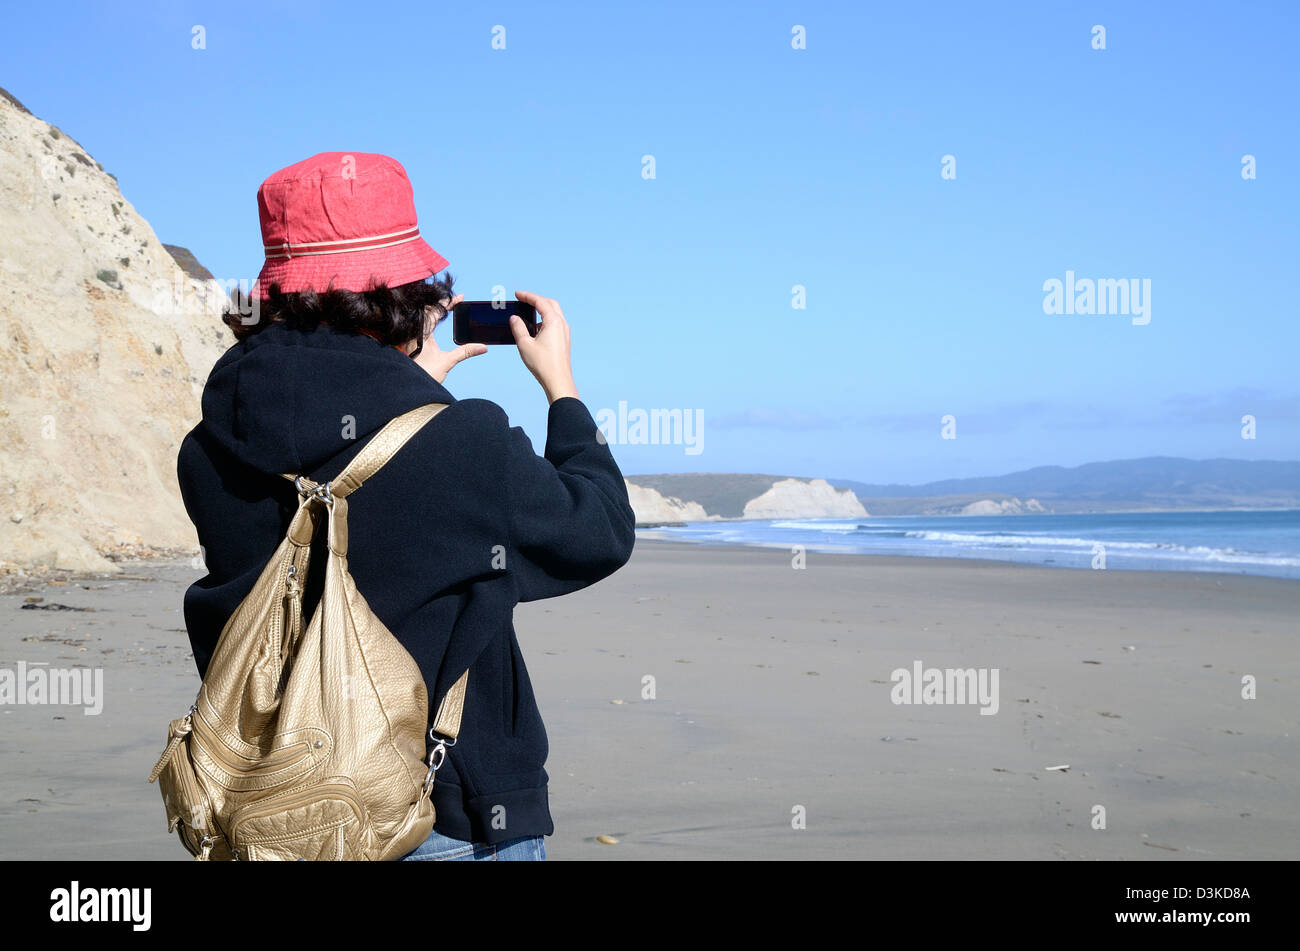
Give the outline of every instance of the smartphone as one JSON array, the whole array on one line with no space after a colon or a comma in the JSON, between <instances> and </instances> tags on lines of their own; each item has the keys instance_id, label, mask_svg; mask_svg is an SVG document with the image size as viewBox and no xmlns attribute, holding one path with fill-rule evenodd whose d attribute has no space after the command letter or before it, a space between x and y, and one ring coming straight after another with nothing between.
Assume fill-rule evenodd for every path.
<instances>
[{"instance_id":1,"label":"smartphone","mask_svg":"<svg viewBox=\"0 0 1300 951\"><path fill-rule=\"evenodd\" d=\"M509 324L510 317L515 314L522 318L531 336L536 336L539 327L536 310L532 305L519 301L462 301L453 307L453 342L457 345L476 343L489 345L514 344L515 340Z\"/></svg>"}]
</instances>

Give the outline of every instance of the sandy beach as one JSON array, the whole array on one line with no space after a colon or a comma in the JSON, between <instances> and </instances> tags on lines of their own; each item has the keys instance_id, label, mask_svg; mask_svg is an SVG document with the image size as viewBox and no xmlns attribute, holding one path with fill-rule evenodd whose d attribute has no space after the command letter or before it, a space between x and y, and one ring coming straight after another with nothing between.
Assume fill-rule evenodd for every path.
<instances>
[{"instance_id":1,"label":"sandy beach","mask_svg":"<svg viewBox=\"0 0 1300 951\"><path fill-rule=\"evenodd\" d=\"M557 832L546 844L552 860L683 859L1277 859L1298 857L1300 765L1300 581L1211 574L1067 570L988 562L810 553L801 570L782 549L696 546L640 539L630 564L610 579L570 597L519 606L515 623L550 736L551 803ZM188 709L198 685L180 612L182 591L201 574L185 560L128 563L116 578L58 575L6 588L0 668L37 665L103 668L103 713L87 717L77 706L0 705L0 859L189 859L163 824L160 796L144 779L162 747L167 721ZM921 667L998 671L996 714L973 703L898 704L891 674ZM1243 699L1242 677L1256 680L1256 699Z\"/></svg>"}]
</instances>

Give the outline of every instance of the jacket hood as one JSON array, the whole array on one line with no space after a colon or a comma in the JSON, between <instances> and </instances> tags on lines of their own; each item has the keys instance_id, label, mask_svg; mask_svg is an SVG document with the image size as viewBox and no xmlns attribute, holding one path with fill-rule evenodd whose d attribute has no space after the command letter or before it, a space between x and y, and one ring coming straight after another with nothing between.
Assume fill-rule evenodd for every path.
<instances>
[{"instance_id":1,"label":"jacket hood","mask_svg":"<svg viewBox=\"0 0 1300 951\"><path fill-rule=\"evenodd\" d=\"M413 360L392 347L363 334L340 332L324 324L311 331L295 330L274 324L230 348L215 364L202 394L202 431L240 461L264 473L308 474L373 433L397 415L430 402L454 403L454 397Z\"/></svg>"}]
</instances>

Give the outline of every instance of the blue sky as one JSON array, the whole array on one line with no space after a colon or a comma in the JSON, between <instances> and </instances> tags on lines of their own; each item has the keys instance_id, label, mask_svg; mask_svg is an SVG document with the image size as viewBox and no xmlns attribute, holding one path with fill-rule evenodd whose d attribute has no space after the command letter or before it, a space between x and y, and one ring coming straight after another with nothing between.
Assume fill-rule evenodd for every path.
<instances>
[{"instance_id":1,"label":"blue sky","mask_svg":"<svg viewBox=\"0 0 1300 951\"><path fill-rule=\"evenodd\" d=\"M558 297L573 327L575 374L588 407L701 410L703 452L680 445L615 445L624 472L741 471L910 482L1146 455L1300 459L1297 300L1300 9L1295 3L651 4L159 3L22 5L7 10L0 85L86 146L164 241L189 247L218 278L252 278L261 264L255 193L269 173L320 151L384 152L399 159L413 180L423 235L450 260L459 290L481 300L497 283ZM543 447L546 404L511 348L496 348L451 372L451 392L496 400ZM1076 278L1150 280L1150 318L1044 314L1045 280ZM1256 416L1257 439L1240 438L1244 414ZM791 49L793 26L806 27L807 49ZM791 308L793 286L806 287L806 310ZM1256 156L1257 179L1242 179L1245 154ZM956 439L940 437L944 415L956 417ZM941 178L943 156L955 156L956 179ZM1106 50L1092 49L1095 24L1106 27ZM207 49L192 49L193 26L204 26ZM505 26L506 49L491 48L495 25ZM654 155L656 178L642 179L645 154Z\"/></svg>"}]
</instances>

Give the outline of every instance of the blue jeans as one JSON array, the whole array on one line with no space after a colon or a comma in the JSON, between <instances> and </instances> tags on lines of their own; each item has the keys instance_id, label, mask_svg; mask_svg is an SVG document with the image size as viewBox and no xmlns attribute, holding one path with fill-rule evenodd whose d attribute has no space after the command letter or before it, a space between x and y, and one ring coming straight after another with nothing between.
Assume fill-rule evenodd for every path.
<instances>
[{"instance_id":1,"label":"blue jeans","mask_svg":"<svg viewBox=\"0 0 1300 951\"><path fill-rule=\"evenodd\" d=\"M429 837L414 850L403 857L401 861L476 861L480 860L515 861L546 861L546 850L543 836L521 837L494 844L469 842L445 836L433 830Z\"/></svg>"}]
</instances>

